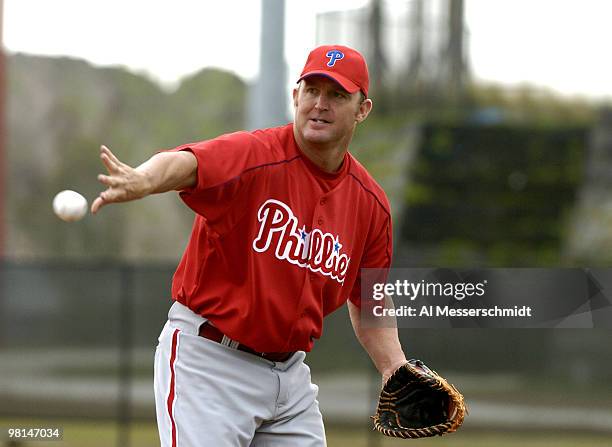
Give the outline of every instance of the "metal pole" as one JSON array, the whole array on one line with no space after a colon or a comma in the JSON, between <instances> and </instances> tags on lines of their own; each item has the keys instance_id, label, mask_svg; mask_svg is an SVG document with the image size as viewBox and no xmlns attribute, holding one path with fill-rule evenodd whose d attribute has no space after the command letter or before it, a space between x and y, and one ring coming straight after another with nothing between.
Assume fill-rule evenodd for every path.
<instances>
[{"instance_id":1,"label":"metal pole","mask_svg":"<svg viewBox=\"0 0 612 447\"><path fill-rule=\"evenodd\" d=\"M132 352L132 325L133 321L134 279L134 271L133 266L124 263L120 268L121 289L120 298L120 302L118 306L119 312L119 372L118 376L119 384L118 390L117 411L118 432L117 443L117 447L130 447L131 399Z\"/></svg>"},{"instance_id":2,"label":"metal pole","mask_svg":"<svg viewBox=\"0 0 612 447\"><path fill-rule=\"evenodd\" d=\"M374 90L378 93L383 85L383 75L386 70L386 60L384 55L383 44L384 23L383 12L383 4L382 0L372 0L369 17L369 29L371 48L370 76L372 80L371 84Z\"/></svg>"},{"instance_id":3,"label":"metal pole","mask_svg":"<svg viewBox=\"0 0 612 447\"><path fill-rule=\"evenodd\" d=\"M449 0L448 45L447 61L448 65L448 79L451 96L455 99L460 99L463 97L466 79L466 69L464 49L464 0Z\"/></svg>"},{"instance_id":4,"label":"metal pole","mask_svg":"<svg viewBox=\"0 0 612 447\"><path fill-rule=\"evenodd\" d=\"M370 372L369 376L370 388L368 395L370 401L376 402L380 394L381 388L381 376L377 369L371 364L368 368ZM368 447L380 447L382 440L382 435L377 431L371 429L368 431L367 444Z\"/></svg>"},{"instance_id":5,"label":"metal pole","mask_svg":"<svg viewBox=\"0 0 612 447\"><path fill-rule=\"evenodd\" d=\"M5 149L6 137L5 110L6 96L6 82L5 69L6 65L3 38L3 0L0 0L0 258L3 258L5 253L5 213L6 193L5 189L6 175L5 161L6 155Z\"/></svg>"},{"instance_id":6,"label":"metal pole","mask_svg":"<svg viewBox=\"0 0 612 447\"><path fill-rule=\"evenodd\" d=\"M5 165L5 144L6 138L5 131L6 127L5 122L5 102L6 98L5 75L5 55L3 39L3 0L0 0L0 268L3 270L0 273L0 324L5 328L5 286L4 279L6 274L5 245L5 202L6 204L5 179L6 172ZM4 331L0 329L0 347L4 342Z\"/></svg>"},{"instance_id":7,"label":"metal pole","mask_svg":"<svg viewBox=\"0 0 612 447\"><path fill-rule=\"evenodd\" d=\"M260 47L259 78L251 87L249 97L247 127L251 129L281 125L288 123L287 110L288 100L286 68L284 52L285 0L262 0L262 9Z\"/></svg>"},{"instance_id":8,"label":"metal pole","mask_svg":"<svg viewBox=\"0 0 612 447\"><path fill-rule=\"evenodd\" d=\"M408 74L410 84L411 83L417 84L422 74L423 57L424 35L424 9L423 0L414 0L412 4L412 9L409 20L410 32L412 44L410 48Z\"/></svg>"}]
</instances>

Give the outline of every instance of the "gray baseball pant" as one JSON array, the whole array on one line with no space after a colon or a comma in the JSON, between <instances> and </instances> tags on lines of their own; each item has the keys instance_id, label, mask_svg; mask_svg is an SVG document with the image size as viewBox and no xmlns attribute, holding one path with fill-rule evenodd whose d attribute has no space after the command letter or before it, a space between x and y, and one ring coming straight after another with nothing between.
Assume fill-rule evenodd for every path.
<instances>
[{"instance_id":1,"label":"gray baseball pant","mask_svg":"<svg viewBox=\"0 0 612 447\"><path fill-rule=\"evenodd\" d=\"M323 422L317 399L318 387L311 383L309 367L303 362L306 353L299 351L285 362L273 362L198 336L199 326L207 320L176 301L170 309L168 319L160 335L155 357L154 384L158 429L162 447L321 447L326 445Z\"/></svg>"}]
</instances>

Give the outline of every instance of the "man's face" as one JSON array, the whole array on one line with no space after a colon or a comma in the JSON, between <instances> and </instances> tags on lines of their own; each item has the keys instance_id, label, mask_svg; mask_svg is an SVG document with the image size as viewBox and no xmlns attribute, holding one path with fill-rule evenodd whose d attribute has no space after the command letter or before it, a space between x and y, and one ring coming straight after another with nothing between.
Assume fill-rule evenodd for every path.
<instances>
[{"instance_id":1,"label":"man's face","mask_svg":"<svg viewBox=\"0 0 612 447\"><path fill-rule=\"evenodd\" d=\"M361 101L361 96L359 92L351 94L346 91L336 82L325 76L313 75L302 80L298 88L293 90L293 97L295 109L295 125L298 135L307 143L318 145L333 145L344 141L349 142L357 123L363 121L367 116L371 108L372 102L368 99Z\"/></svg>"}]
</instances>

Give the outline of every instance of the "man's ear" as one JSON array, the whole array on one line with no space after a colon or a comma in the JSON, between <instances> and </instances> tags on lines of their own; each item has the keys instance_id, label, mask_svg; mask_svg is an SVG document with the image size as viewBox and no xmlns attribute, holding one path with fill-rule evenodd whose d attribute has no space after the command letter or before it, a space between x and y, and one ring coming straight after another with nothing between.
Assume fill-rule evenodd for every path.
<instances>
[{"instance_id":1,"label":"man's ear","mask_svg":"<svg viewBox=\"0 0 612 447\"><path fill-rule=\"evenodd\" d=\"M293 103L294 107L297 107L298 88L294 88L293 91L292 95L293 97Z\"/></svg>"},{"instance_id":2,"label":"man's ear","mask_svg":"<svg viewBox=\"0 0 612 447\"><path fill-rule=\"evenodd\" d=\"M359 123L365 120L371 111L373 106L373 103L371 99L368 98L366 99L360 103L355 119L356 122Z\"/></svg>"}]
</instances>

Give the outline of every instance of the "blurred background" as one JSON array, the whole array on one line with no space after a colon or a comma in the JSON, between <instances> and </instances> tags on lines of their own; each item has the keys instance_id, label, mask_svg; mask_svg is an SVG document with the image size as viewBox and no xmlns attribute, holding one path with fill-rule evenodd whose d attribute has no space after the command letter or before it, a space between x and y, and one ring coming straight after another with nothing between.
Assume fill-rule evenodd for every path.
<instances>
[{"instance_id":1,"label":"blurred background","mask_svg":"<svg viewBox=\"0 0 612 447\"><path fill-rule=\"evenodd\" d=\"M154 419L152 360L158 336L170 305L170 280L190 232L193 215L173 193L103 210L98 216L67 225L52 214L51 200L60 189L75 189L91 200L98 194L99 146L105 143L127 163L138 164L158 150L240 129L282 124L291 120L290 94L309 51L316 45L338 43L357 47L369 60L374 111L359 128L350 149L387 191L394 211L395 267L608 267L612 258L612 62L609 57L611 4L597 0L513 0L395 0L286 2L282 0L203 2L182 0L153 2L4 0L0 78L0 383L0 445L31 445L7 440L5 428L20 426L62 426L65 439L47 445L140 447L158 444ZM400 330L407 356L420 358L454 382L465 393L471 413L461 431L448 437L411 443L434 446L612 446L612 332L598 329L485 329ZM327 318L324 335L308 358L320 395L330 446L400 446L371 431L368 416L374 412L380 380L352 333L345 307Z\"/></svg>"}]
</instances>

